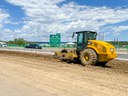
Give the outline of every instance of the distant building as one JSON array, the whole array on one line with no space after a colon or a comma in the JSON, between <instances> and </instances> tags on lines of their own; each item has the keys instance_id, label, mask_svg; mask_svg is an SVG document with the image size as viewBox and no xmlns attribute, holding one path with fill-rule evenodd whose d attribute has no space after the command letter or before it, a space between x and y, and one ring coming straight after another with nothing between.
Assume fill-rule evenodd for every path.
<instances>
[{"instance_id":1,"label":"distant building","mask_svg":"<svg viewBox=\"0 0 128 96\"><path fill-rule=\"evenodd\" d=\"M55 47L60 46L61 42L61 34L59 33L55 33L57 34L51 34L50 37L50 46Z\"/></svg>"}]
</instances>

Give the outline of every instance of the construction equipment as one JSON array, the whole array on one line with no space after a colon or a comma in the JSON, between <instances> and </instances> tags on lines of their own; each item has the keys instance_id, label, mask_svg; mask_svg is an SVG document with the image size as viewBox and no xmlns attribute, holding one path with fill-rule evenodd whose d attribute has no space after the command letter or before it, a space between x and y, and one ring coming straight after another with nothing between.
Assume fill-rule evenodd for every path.
<instances>
[{"instance_id":1,"label":"construction equipment","mask_svg":"<svg viewBox=\"0 0 128 96\"><path fill-rule=\"evenodd\" d=\"M76 47L75 49L64 49L59 52L55 52L55 55L56 57L61 59L62 60L66 60L71 61L77 59L79 59L80 60L82 65L84 66L87 65L91 65L102 64L102 66L106 65L107 62L117 57L116 50L114 46L106 42L98 40L96 40L97 34L97 32L87 31L79 31L81 32L77 32L73 33L73 38L75 34L77 34L77 38Z\"/></svg>"}]
</instances>

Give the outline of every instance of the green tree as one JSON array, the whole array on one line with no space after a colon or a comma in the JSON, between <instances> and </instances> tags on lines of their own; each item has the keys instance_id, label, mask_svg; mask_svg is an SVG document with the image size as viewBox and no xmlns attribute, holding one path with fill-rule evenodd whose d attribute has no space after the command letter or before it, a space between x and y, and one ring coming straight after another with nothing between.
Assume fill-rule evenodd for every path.
<instances>
[{"instance_id":1,"label":"green tree","mask_svg":"<svg viewBox=\"0 0 128 96\"><path fill-rule=\"evenodd\" d=\"M24 46L27 44L27 41L22 38L17 38L12 41L8 41L7 44L13 45Z\"/></svg>"},{"instance_id":2,"label":"green tree","mask_svg":"<svg viewBox=\"0 0 128 96\"><path fill-rule=\"evenodd\" d=\"M14 44L21 46L22 46L26 45L27 41L22 38L18 38L14 39Z\"/></svg>"}]
</instances>

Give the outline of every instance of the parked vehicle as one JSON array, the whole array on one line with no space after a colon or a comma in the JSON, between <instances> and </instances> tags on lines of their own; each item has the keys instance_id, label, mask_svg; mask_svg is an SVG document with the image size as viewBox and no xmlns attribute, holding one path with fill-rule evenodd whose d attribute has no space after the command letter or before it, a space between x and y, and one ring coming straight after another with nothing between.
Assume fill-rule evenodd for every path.
<instances>
[{"instance_id":1,"label":"parked vehicle","mask_svg":"<svg viewBox=\"0 0 128 96\"><path fill-rule=\"evenodd\" d=\"M42 49L42 47L40 45L36 44L30 44L26 46L25 47L25 48L29 48L38 49Z\"/></svg>"},{"instance_id":2,"label":"parked vehicle","mask_svg":"<svg viewBox=\"0 0 128 96\"><path fill-rule=\"evenodd\" d=\"M0 47L7 47L7 44L4 42L0 42Z\"/></svg>"}]
</instances>

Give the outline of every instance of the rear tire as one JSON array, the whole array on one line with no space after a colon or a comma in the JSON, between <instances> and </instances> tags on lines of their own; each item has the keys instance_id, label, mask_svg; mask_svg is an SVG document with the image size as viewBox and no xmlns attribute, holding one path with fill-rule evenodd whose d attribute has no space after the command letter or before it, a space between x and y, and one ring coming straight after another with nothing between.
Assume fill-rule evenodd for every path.
<instances>
[{"instance_id":1,"label":"rear tire","mask_svg":"<svg viewBox=\"0 0 128 96\"><path fill-rule=\"evenodd\" d=\"M81 52L80 57L81 64L84 66L87 65L95 65L97 61L97 56L96 52L92 49L85 49L85 50Z\"/></svg>"}]
</instances>

